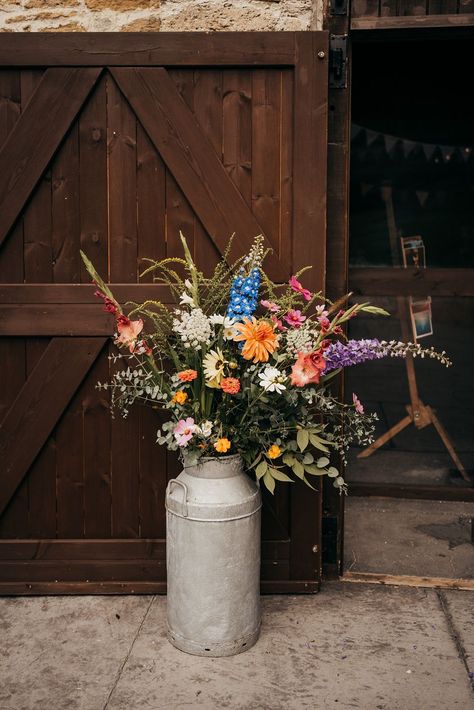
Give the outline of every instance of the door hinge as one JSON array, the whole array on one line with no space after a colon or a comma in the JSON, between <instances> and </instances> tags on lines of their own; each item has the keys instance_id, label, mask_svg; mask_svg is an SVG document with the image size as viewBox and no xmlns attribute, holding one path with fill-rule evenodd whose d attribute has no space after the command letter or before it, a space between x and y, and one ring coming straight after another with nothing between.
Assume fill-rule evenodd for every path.
<instances>
[{"instance_id":1,"label":"door hinge","mask_svg":"<svg viewBox=\"0 0 474 710\"><path fill-rule=\"evenodd\" d=\"M330 0L329 5L329 10L331 15L348 15L348 0Z\"/></svg>"},{"instance_id":2,"label":"door hinge","mask_svg":"<svg viewBox=\"0 0 474 710\"><path fill-rule=\"evenodd\" d=\"M347 34L341 35L335 35L331 34L329 42L329 88L347 88L347 42L348 38Z\"/></svg>"}]
</instances>

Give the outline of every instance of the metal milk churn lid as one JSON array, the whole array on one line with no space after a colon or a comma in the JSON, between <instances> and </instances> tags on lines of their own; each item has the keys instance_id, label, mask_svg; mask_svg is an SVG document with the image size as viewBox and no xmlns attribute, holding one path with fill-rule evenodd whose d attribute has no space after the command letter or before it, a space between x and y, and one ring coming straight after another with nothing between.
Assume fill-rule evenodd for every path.
<instances>
[{"instance_id":1,"label":"metal milk churn lid","mask_svg":"<svg viewBox=\"0 0 474 710\"><path fill-rule=\"evenodd\" d=\"M178 648L192 654L214 656L232 655L250 648L258 638L260 623L260 525L261 497L259 486L244 473L240 456L228 456L218 459L202 459L198 465L185 468L179 476L168 483L166 495L167 521L167 569L168 589L167 593L168 639Z\"/></svg>"}]
</instances>

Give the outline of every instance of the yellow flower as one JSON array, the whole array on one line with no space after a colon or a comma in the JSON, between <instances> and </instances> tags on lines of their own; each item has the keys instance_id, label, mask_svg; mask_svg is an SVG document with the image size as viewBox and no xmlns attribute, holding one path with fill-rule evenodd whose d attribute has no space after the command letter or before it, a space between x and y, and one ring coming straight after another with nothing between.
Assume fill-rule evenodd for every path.
<instances>
[{"instance_id":1,"label":"yellow flower","mask_svg":"<svg viewBox=\"0 0 474 710\"><path fill-rule=\"evenodd\" d=\"M226 437L222 438L218 439L218 441L214 443L214 447L218 453L226 453L231 446L231 443Z\"/></svg>"},{"instance_id":2,"label":"yellow flower","mask_svg":"<svg viewBox=\"0 0 474 710\"><path fill-rule=\"evenodd\" d=\"M188 397L187 393L183 391L177 391L174 395L172 399L172 402L182 405L185 403Z\"/></svg>"},{"instance_id":3,"label":"yellow flower","mask_svg":"<svg viewBox=\"0 0 474 710\"><path fill-rule=\"evenodd\" d=\"M216 350L212 350L208 353L206 355L203 360L203 367L207 386L213 388L219 388L220 382L224 374L224 367L226 363L222 350L218 348Z\"/></svg>"},{"instance_id":4,"label":"yellow flower","mask_svg":"<svg viewBox=\"0 0 474 710\"><path fill-rule=\"evenodd\" d=\"M281 454L281 450L279 446L275 444L268 449L267 454L266 454L268 458L273 459L278 458Z\"/></svg>"}]
</instances>

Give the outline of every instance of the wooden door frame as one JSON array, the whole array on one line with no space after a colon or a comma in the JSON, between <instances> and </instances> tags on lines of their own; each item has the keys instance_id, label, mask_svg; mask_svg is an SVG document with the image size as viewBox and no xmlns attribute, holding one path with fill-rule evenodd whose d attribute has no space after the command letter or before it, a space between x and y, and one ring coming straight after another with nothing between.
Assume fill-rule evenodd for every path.
<instances>
[{"instance_id":1,"label":"wooden door frame","mask_svg":"<svg viewBox=\"0 0 474 710\"><path fill-rule=\"evenodd\" d=\"M327 140L327 32L250 33L161 33L21 34L0 36L0 68L47 67L45 82L57 98L63 83L82 82L83 92L96 81L104 66L123 81L127 81L127 67L291 67L294 71L294 121L299 128L294 146L293 173L294 210L293 215L293 268L297 270L309 262L315 265L307 281L312 290L325 290L326 183L325 164L321 170L321 155L325 156ZM0 583L0 592L16 594L69 593L138 593L164 592L167 588L162 576L155 581L115 582L77 582L76 569L85 577L92 561L111 569L139 562L151 578L164 564L162 552L154 540L8 540L0 542L8 567L22 572L17 581ZM7 305L4 316L0 321L0 334L21 336L38 335L53 336L52 344L55 354L49 369L56 367L62 346L69 347L58 328L58 318L65 324L72 309L87 309L84 316L66 335L90 338L90 354L76 374L83 378L94 356L113 329L112 321L98 311L92 315L94 286L66 284L2 284L0 296ZM290 579L274 579L274 573L262 583L262 592L318 592L321 573L321 493L309 496L306 487L295 487L291 499L291 552L282 560L279 541L264 541L264 563L270 566L287 565ZM23 146L21 156L15 156L11 140L7 153L19 166L12 176L2 176L5 187L3 193L0 232L5 237L35 186L35 176L39 176L57 147L51 142L36 142L30 154ZM26 415L29 401L36 402L40 393L38 376L28 381L7 415L1 445L10 447L32 421ZM67 565L69 575L60 582L45 581L31 572L35 568L53 571L60 562ZM151 284L124 284L113 286L119 298L121 290L128 299L134 292L136 300L144 300ZM34 441L38 451L62 411L59 402ZM29 461L22 454L12 471L9 490L5 490L3 506L13 490L22 470L27 471ZM15 318L14 311L23 303L23 312L35 311L34 328L28 318ZM24 109L45 113L38 93ZM73 106L69 115L62 115L64 132L74 119ZM45 356L38 364L40 375L49 363ZM73 380L64 392L64 401L74 388ZM150 88L153 78L141 77ZM75 91L79 111L81 91ZM43 409L36 407L36 416L42 416ZM24 126L14 136L26 134ZM21 186L21 190L12 190L12 184ZM307 239L309 234L316 234L319 238Z\"/></svg>"},{"instance_id":2,"label":"wooden door frame","mask_svg":"<svg viewBox=\"0 0 474 710\"><path fill-rule=\"evenodd\" d=\"M351 101L351 44L358 42L372 42L446 37L448 33L460 37L473 36L474 14L460 15L350 18L351 0L349 0L347 15L332 14L326 2L324 25L331 35L347 36L347 87L340 89L329 88L328 137L327 257L326 264L327 295L332 298L348 291L369 298L385 295L396 295L403 291L415 295L425 293L428 286L431 293L440 296L474 296L474 269L464 269L461 279L459 272L430 268L419 271L410 268L397 271L387 268L348 268ZM343 573L344 499L325 481L323 516L323 573L328 578L335 578ZM377 487L362 483L350 485L350 495L376 495L403 498L438 499L441 491L437 488L422 486L412 490L407 486L387 485ZM447 499L474 500L474 489L456 490L445 490ZM340 384L340 395L344 394L344 380Z\"/></svg>"}]
</instances>

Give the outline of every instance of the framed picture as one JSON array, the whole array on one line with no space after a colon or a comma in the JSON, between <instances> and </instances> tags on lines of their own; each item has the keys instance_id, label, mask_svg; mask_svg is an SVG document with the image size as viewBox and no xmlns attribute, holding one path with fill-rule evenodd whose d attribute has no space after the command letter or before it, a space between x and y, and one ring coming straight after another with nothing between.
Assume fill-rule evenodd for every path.
<instances>
[{"instance_id":1,"label":"framed picture","mask_svg":"<svg viewBox=\"0 0 474 710\"><path fill-rule=\"evenodd\" d=\"M417 299L410 297L410 313L413 336L415 342L419 339L433 334L431 302L431 297Z\"/></svg>"},{"instance_id":2,"label":"framed picture","mask_svg":"<svg viewBox=\"0 0 474 710\"><path fill-rule=\"evenodd\" d=\"M403 265L404 267L413 266L420 268L426 268L426 263L425 248L423 240L420 236L415 236L411 237L401 237L401 245Z\"/></svg>"}]
</instances>

